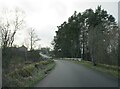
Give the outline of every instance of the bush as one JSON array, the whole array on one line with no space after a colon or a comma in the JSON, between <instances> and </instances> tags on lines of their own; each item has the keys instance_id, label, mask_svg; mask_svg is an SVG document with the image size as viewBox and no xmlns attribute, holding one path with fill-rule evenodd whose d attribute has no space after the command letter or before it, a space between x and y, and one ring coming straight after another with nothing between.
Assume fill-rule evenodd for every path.
<instances>
[{"instance_id":1,"label":"bush","mask_svg":"<svg viewBox=\"0 0 120 89\"><path fill-rule=\"evenodd\" d=\"M9 76L13 78L17 78L18 76L27 77L32 76L33 70L36 68L32 65L30 65L25 67L21 69L20 69L8 74Z\"/></svg>"},{"instance_id":2,"label":"bush","mask_svg":"<svg viewBox=\"0 0 120 89\"><path fill-rule=\"evenodd\" d=\"M46 65L50 63L46 61L42 61L41 64Z\"/></svg>"},{"instance_id":3,"label":"bush","mask_svg":"<svg viewBox=\"0 0 120 89\"><path fill-rule=\"evenodd\" d=\"M36 62L41 60L41 57L38 51L32 50L27 53L28 58L27 59L31 61Z\"/></svg>"},{"instance_id":4,"label":"bush","mask_svg":"<svg viewBox=\"0 0 120 89\"><path fill-rule=\"evenodd\" d=\"M14 79L10 77L4 77L2 81L2 86L7 87L15 87L19 86L18 81L17 79Z\"/></svg>"},{"instance_id":5,"label":"bush","mask_svg":"<svg viewBox=\"0 0 120 89\"><path fill-rule=\"evenodd\" d=\"M47 61L50 63L54 62L54 60L50 59Z\"/></svg>"}]
</instances>

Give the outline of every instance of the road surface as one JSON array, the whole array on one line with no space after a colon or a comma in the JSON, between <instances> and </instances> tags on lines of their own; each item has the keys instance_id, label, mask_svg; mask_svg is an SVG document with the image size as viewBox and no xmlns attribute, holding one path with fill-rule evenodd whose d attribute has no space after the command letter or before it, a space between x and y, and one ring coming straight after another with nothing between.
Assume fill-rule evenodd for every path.
<instances>
[{"instance_id":1,"label":"road surface","mask_svg":"<svg viewBox=\"0 0 120 89\"><path fill-rule=\"evenodd\" d=\"M60 60L56 60L56 65L55 69L50 72L50 74L49 74L41 81L37 84L36 83L35 87L117 87L118 85L118 81L117 79L110 76L94 70L88 68L83 66L83 65L72 63L74 62Z\"/></svg>"}]
</instances>

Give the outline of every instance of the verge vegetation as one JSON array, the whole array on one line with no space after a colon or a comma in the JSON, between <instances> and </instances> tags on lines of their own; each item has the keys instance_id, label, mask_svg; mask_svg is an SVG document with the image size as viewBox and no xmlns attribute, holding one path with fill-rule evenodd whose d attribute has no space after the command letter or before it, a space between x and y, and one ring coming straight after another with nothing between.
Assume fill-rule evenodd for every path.
<instances>
[{"instance_id":1,"label":"verge vegetation","mask_svg":"<svg viewBox=\"0 0 120 89\"><path fill-rule=\"evenodd\" d=\"M39 81L43 79L49 72L50 71L54 68L55 64L56 63L52 60L47 60L49 61L34 62L36 63L29 64L25 66L21 67L23 68L17 69L16 70L5 75L4 74L3 81L3 86L6 87L31 87L35 85L33 84L35 84Z\"/></svg>"},{"instance_id":2,"label":"verge vegetation","mask_svg":"<svg viewBox=\"0 0 120 89\"><path fill-rule=\"evenodd\" d=\"M96 65L98 66L93 66L93 63L90 61L83 61L85 60L80 61L76 61L72 60L74 63L81 64L84 66L89 68L95 70L108 74L117 78L120 78L120 76L117 75L120 73L118 70L118 66L112 65L102 64L100 63Z\"/></svg>"}]
</instances>

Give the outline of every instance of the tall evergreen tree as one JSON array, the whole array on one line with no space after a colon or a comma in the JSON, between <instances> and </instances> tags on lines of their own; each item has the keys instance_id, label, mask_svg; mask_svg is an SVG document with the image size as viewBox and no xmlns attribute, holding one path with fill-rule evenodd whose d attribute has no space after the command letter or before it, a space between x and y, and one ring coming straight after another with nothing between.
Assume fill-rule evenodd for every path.
<instances>
[{"instance_id":1,"label":"tall evergreen tree","mask_svg":"<svg viewBox=\"0 0 120 89\"><path fill-rule=\"evenodd\" d=\"M118 41L118 27L114 17L112 15L108 14L106 10L102 9L99 5L95 11L91 10L93 9L88 9L83 12L82 14L80 13L77 14L76 10L72 16L68 18L68 22L65 22L59 26L58 27L58 31L56 31L56 35L54 39L54 52L56 57L82 57L83 60L91 60L95 66L97 63L97 62L109 64L116 64L117 62L117 58L116 58L118 54L117 55Z\"/></svg>"}]
</instances>

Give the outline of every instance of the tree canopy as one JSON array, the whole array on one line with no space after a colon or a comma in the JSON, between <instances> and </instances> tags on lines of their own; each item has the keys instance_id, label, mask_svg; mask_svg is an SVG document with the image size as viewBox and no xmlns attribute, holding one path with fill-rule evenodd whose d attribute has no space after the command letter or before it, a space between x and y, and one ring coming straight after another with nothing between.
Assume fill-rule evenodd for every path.
<instances>
[{"instance_id":1,"label":"tree canopy","mask_svg":"<svg viewBox=\"0 0 120 89\"><path fill-rule=\"evenodd\" d=\"M82 57L84 61L85 60L91 60L95 64L98 62L109 63L109 64L113 63L116 64L117 62L117 60L116 55L117 57L118 38L119 34L118 33L118 27L114 17L112 15L108 14L106 10L102 9L102 7L100 6L98 6L95 11L91 9L88 9L81 13L77 13L75 10L74 14L70 17L69 16L68 21L63 22L60 26L57 26L58 30L57 32L56 30L56 36L54 36L54 51L55 57L75 57L77 58Z\"/></svg>"}]
</instances>

